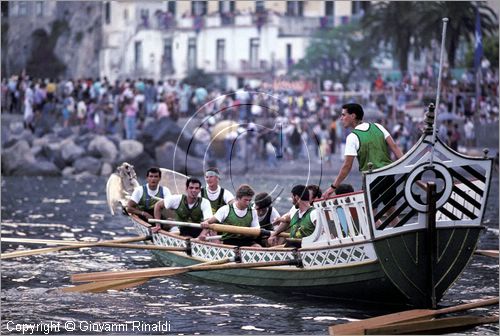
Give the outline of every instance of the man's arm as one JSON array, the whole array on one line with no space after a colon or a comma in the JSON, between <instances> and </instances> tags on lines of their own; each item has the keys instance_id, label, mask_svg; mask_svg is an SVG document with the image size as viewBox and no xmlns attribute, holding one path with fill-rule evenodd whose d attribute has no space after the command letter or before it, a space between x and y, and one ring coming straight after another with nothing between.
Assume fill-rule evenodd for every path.
<instances>
[{"instance_id":1,"label":"man's arm","mask_svg":"<svg viewBox=\"0 0 500 336\"><path fill-rule=\"evenodd\" d=\"M337 187L341 184L351 171L353 163L355 156L347 155L346 154L344 162L341 168L339 173L333 183L333 186ZM330 187L329 187L322 196L324 197L328 197L335 192L334 188Z\"/></svg>"},{"instance_id":2,"label":"man's arm","mask_svg":"<svg viewBox=\"0 0 500 336\"><path fill-rule=\"evenodd\" d=\"M161 212L164 207L164 200L161 200L156 203L154 207L154 218L157 219L161 219Z\"/></svg>"},{"instance_id":3,"label":"man's arm","mask_svg":"<svg viewBox=\"0 0 500 336\"><path fill-rule=\"evenodd\" d=\"M144 216L144 211L142 211L138 208L138 204L131 199L129 199L129 200L126 207L126 211L130 214L134 214Z\"/></svg>"},{"instance_id":4,"label":"man's arm","mask_svg":"<svg viewBox=\"0 0 500 336\"><path fill-rule=\"evenodd\" d=\"M391 135L386 138L386 142L392 152L393 152L397 159L400 159L403 155L402 151L400 149L393 139Z\"/></svg>"}]
</instances>

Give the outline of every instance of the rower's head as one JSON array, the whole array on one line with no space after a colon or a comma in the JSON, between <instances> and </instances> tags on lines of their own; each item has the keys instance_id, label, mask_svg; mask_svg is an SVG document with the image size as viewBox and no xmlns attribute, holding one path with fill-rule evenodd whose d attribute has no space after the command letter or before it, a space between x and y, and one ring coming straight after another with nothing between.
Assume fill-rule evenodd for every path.
<instances>
[{"instance_id":1,"label":"rower's head","mask_svg":"<svg viewBox=\"0 0 500 336\"><path fill-rule=\"evenodd\" d=\"M272 203L272 199L270 195L269 194L265 192L260 192L262 193L258 193L255 197L255 206L254 206L259 216L262 216L266 214L268 208L271 207Z\"/></svg>"},{"instance_id":2,"label":"rower's head","mask_svg":"<svg viewBox=\"0 0 500 336\"><path fill-rule=\"evenodd\" d=\"M307 188L309 192L309 199L311 204L311 206L313 202L321 198L322 196L322 192L319 186L315 184L310 184L312 185L308 185Z\"/></svg>"},{"instance_id":3,"label":"rower's head","mask_svg":"<svg viewBox=\"0 0 500 336\"><path fill-rule=\"evenodd\" d=\"M353 128L362 121L364 116L364 112L362 107L360 104L354 103L347 103L342 106L341 119L342 122L344 127L347 128L349 127Z\"/></svg>"},{"instance_id":4,"label":"rower's head","mask_svg":"<svg viewBox=\"0 0 500 336\"><path fill-rule=\"evenodd\" d=\"M254 190L248 185L246 184L241 184L236 191L236 205L239 209L243 209L248 208L252 199L255 194Z\"/></svg>"},{"instance_id":5,"label":"rower's head","mask_svg":"<svg viewBox=\"0 0 500 336\"><path fill-rule=\"evenodd\" d=\"M201 188L201 181L196 178L192 177L189 177L186 181L186 195L188 199L193 200L197 198Z\"/></svg>"},{"instance_id":6,"label":"rower's head","mask_svg":"<svg viewBox=\"0 0 500 336\"><path fill-rule=\"evenodd\" d=\"M205 173L205 180L207 185L209 189L214 190L218 187L219 182L220 178L220 173L218 169L219 168L208 168Z\"/></svg>"},{"instance_id":7,"label":"rower's head","mask_svg":"<svg viewBox=\"0 0 500 336\"><path fill-rule=\"evenodd\" d=\"M148 187L153 190L157 188L158 185L161 178L161 171L160 169L156 167L151 167L153 168L148 169L146 176L147 184L148 182Z\"/></svg>"},{"instance_id":8,"label":"rower's head","mask_svg":"<svg viewBox=\"0 0 500 336\"><path fill-rule=\"evenodd\" d=\"M296 207L298 207L299 203L302 202L309 202L309 192L306 186L304 185L297 185L292 188L291 192L292 196L292 204Z\"/></svg>"}]
</instances>

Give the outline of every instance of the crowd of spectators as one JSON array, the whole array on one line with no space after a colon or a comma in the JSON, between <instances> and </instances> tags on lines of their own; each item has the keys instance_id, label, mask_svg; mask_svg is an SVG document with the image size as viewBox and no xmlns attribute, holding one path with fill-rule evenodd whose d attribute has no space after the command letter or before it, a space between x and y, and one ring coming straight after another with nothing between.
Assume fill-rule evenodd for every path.
<instances>
[{"instance_id":1,"label":"crowd of spectators","mask_svg":"<svg viewBox=\"0 0 500 336\"><path fill-rule=\"evenodd\" d=\"M97 78L57 80L13 76L2 80L1 89L2 112L22 114L25 127L40 136L48 132L55 125L62 127L75 127L99 134L116 134L127 139L136 139L140 130L148 123L163 118L179 119L193 117L208 121L202 123L207 134L220 120L233 120L242 124L238 131L226 134L228 144L245 132L246 143L259 150L251 152L256 158L265 159L270 166L276 166L276 157L286 160L294 160L312 157L327 162L342 152L342 146L348 131L344 130L339 120L342 103L357 101L364 106L367 120L381 123L389 130L404 152L420 137L425 105L434 100L435 93L430 74L424 73L418 75L408 75L397 81L389 81L379 76L368 86L355 86L351 90L338 85L327 92L310 91L300 92L289 90L274 91L267 86L252 88L248 86L226 93L214 88L195 86L172 79L156 82L149 79L125 80L113 82ZM475 82L471 73L466 72L457 80L445 73L439 111L439 136L454 148L474 145L474 114L476 109ZM498 74L488 70L483 73L481 92L479 123L498 122Z\"/></svg>"}]
</instances>

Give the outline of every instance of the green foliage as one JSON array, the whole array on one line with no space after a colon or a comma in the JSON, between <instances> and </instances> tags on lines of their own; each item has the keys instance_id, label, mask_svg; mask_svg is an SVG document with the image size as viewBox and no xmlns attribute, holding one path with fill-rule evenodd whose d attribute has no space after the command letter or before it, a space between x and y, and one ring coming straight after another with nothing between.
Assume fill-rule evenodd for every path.
<instances>
[{"instance_id":1,"label":"green foliage","mask_svg":"<svg viewBox=\"0 0 500 336\"><path fill-rule=\"evenodd\" d=\"M211 88L214 84L214 80L213 76L205 73L204 70L196 68L188 72L187 76L182 80L192 86L200 86L206 88Z\"/></svg>"},{"instance_id":2,"label":"green foliage","mask_svg":"<svg viewBox=\"0 0 500 336\"><path fill-rule=\"evenodd\" d=\"M361 31L361 26L356 23L352 23L327 30L319 30L313 37L306 51L305 57L296 64L291 70L289 75L294 76L300 75L312 79L318 78L322 81L328 79L340 82L346 86L355 76L367 76L369 72L372 61L376 54L376 49L374 44L369 40L365 39Z\"/></svg>"},{"instance_id":3,"label":"green foliage","mask_svg":"<svg viewBox=\"0 0 500 336\"><path fill-rule=\"evenodd\" d=\"M491 67L498 69L499 65L499 35L498 34L484 38L483 39L483 56L490 61ZM469 43L467 51L465 55L465 64L469 69L474 67L475 43Z\"/></svg>"}]
</instances>

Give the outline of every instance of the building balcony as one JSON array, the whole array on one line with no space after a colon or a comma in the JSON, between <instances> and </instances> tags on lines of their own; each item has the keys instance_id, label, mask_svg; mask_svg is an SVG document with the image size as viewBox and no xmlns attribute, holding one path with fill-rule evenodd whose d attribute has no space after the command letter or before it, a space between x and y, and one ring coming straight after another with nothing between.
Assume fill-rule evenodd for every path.
<instances>
[{"instance_id":1,"label":"building balcony","mask_svg":"<svg viewBox=\"0 0 500 336\"><path fill-rule=\"evenodd\" d=\"M153 16L149 17L141 17L136 21L138 22L137 27L137 31L142 30L146 30L150 29L157 30L167 30L172 29L177 27L177 23L174 16L169 13L163 12L158 10Z\"/></svg>"},{"instance_id":2,"label":"building balcony","mask_svg":"<svg viewBox=\"0 0 500 336\"><path fill-rule=\"evenodd\" d=\"M299 17L287 16L283 16L279 18L279 36L309 36L313 34L320 26L320 18L316 17Z\"/></svg>"}]
</instances>

